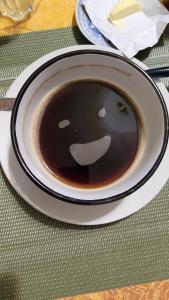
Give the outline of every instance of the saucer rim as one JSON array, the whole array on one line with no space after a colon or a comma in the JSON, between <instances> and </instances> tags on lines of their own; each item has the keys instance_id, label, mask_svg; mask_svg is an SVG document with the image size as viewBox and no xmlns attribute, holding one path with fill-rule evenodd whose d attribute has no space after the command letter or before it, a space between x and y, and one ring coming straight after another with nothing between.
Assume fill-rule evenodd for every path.
<instances>
[{"instance_id":1,"label":"saucer rim","mask_svg":"<svg viewBox=\"0 0 169 300\"><path fill-rule=\"evenodd\" d=\"M80 18L79 11L82 0L78 0L76 4L75 12L75 16L77 24L78 27L80 31L88 41L89 41L93 44L98 46L107 47L111 49L115 49L116 51L116 47L112 44L111 46L105 39L105 44L104 44L100 42L99 44L99 41L96 37L96 40L88 35L87 31L86 31L84 26L83 24L83 20ZM104 38L103 34L97 29L97 30L103 38ZM97 36L93 34L95 37ZM90 19L89 16L88 18Z\"/></svg>"}]
</instances>

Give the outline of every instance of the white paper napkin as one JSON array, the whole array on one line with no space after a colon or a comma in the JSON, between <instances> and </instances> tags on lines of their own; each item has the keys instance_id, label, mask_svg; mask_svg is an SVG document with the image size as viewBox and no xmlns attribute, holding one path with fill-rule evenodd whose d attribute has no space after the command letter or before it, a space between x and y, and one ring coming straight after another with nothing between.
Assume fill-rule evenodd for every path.
<instances>
[{"instance_id":1,"label":"white paper napkin","mask_svg":"<svg viewBox=\"0 0 169 300\"><path fill-rule=\"evenodd\" d=\"M139 51L148 47L151 47L157 43L166 26L169 22L169 13L167 9L157 0L139 0L140 3L143 9L143 11L134 14L122 19L118 24L114 25L108 21L108 17L109 13L113 6L117 4L119 0L82 0L84 6L92 22L105 37L109 40L125 55L130 58L136 55Z\"/></svg>"}]
</instances>

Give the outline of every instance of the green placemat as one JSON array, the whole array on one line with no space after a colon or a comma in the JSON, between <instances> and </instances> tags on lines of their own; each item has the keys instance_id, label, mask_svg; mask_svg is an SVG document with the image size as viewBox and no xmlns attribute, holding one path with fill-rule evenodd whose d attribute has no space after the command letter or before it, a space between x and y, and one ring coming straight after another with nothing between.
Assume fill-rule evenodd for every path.
<instances>
[{"instance_id":1,"label":"green placemat","mask_svg":"<svg viewBox=\"0 0 169 300\"><path fill-rule=\"evenodd\" d=\"M169 182L152 202L139 212L124 220L107 226L89 227L84 227L69 225L49 219L32 208L22 200L8 184L1 170L0 175L0 218L1 222L0 229L1 234L0 267L0 299L5 300L38 300L42 299L46 300L69 295L101 290L169 278ZM25 67L39 57L60 47L83 43L88 43L81 35L76 27L63 29L26 34L20 36L0 37L0 95L4 96L11 83ZM167 65L169 61L169 26L157 46L150 50L146 50L137 57L146 63L151 67ZM165 80L165 84L169 86L169 81Z\"/></svg>"}]
</instances>

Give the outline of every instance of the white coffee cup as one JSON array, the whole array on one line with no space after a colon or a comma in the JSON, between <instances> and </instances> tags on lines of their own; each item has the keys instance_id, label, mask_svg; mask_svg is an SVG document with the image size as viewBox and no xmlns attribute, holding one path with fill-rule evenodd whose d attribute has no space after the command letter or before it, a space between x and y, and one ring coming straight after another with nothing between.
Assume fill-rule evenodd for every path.
<instances>
[{"instance_id":1,"label":"white coffee cup","mask_svg":"<svg viewBox=\"0 0 169 300\"><path fill-rule=\"evenodd\" d=\"M11 133L12 141L16 156L23 169L34 182L37 185L46 192L62 200L79 204L91 204L106 203L120 199L132 193L143 185L152 175L159 165L165 152L168 140L168 114L163 97L154 81L139 67L129 60L118 55L105 50L90 50L86 48L58 55L37 69L26 82L21 89L16 99L12 113L11 124ZM81 188L67 184L58 178L53 176L42 161L38 148L38 126L43 110L45 99L49 99L50 94L71 81L90 79L105 81L117 86L131 97L140 116L141 122L141 135L138 151L133 163L126 173L117 180L107 185L96 188Z\"/></svg>"}]
</instances>

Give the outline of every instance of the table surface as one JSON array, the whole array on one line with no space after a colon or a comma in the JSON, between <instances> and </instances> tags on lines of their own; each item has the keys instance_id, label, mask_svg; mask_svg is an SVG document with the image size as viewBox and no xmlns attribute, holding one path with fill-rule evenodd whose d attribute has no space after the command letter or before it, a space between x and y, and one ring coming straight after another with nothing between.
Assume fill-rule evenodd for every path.
<instances>
[{"instance_id":1,"label":"table surface","mask_svg":"<svg viewBox=\"0 0 169 300\"><path fill-rule=\"evenodd\" d=\"M129 287L120 289L116 289L103 292L83 295L72 297L56 299L59 300L168 300L169 298L169 280L165 280L167 281L162 281L146 284Z\"/></svg>"},{"instance_id":2,"label":"table surface","mask_svg":"<svg viewBox=\"0 0 169 300\"><path fill-rule=\"evenodd\" d=\"M1 17L0 22L0 35L17 34L41 30L45 30L55 28L62 28L70 26L75 26L76 24L74 15L74 11L76 2L75 0L34 0L34 10L32 13L31 17L27 19L27 20L17 24L7 18ZM88 294L88 295L72 297L66 299L73 300L95 300L93 299L101 300L132 299L145 299L152 300L158 299L165 300L169 299L169 280L157 282L140 285L121 289L117 289L103 292L103 293Z\"/></svg>"}]
</instances>

